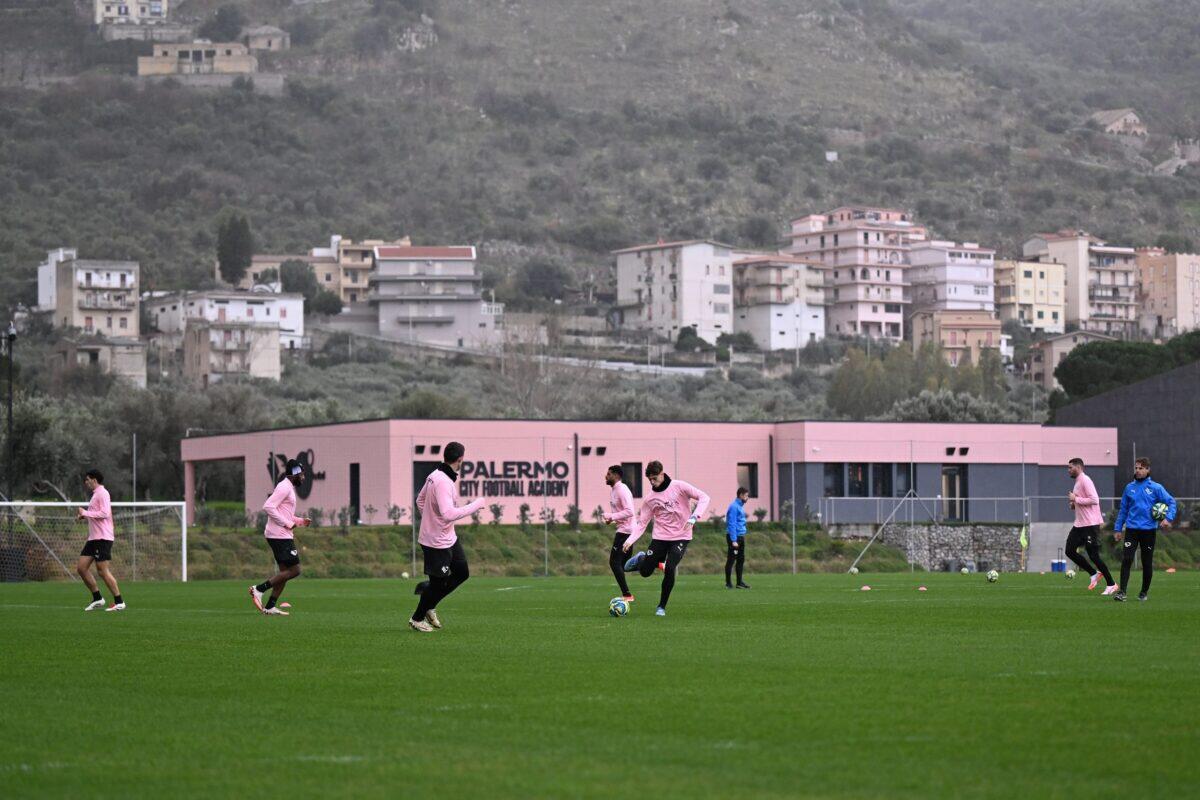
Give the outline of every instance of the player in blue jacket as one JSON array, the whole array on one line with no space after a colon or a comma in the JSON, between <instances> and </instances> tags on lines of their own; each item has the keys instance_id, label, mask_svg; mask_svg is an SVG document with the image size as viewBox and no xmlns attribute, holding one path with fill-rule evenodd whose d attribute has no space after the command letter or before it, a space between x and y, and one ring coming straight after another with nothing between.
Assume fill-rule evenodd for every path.
<instances>
[{"instance_id":1,"label":"player in blue jacket","mask_svg":"<svg viewBox=\"0 0 1200 800\"><path fill-rule=\"evenodd\" d=\"M1153 573L1153 552L1158 528L1170 529L1177 512L1176 501L1164 487L1150 478L1150 459L1142 457L1135 460L1134 480L1126 486L1121 499L1119 511L1114 527L1119 542L1124 534L1120 587L1114 598L1118 602L1126 601L1126 590L1135 553L1140 549L1142 561L1142 587L1138 599L1143 602L1147 599Z\"/></svg>"},{"instance_id":2,"label":"player in blue jacket","mask_svg":"<svg viewBox=\"0 0 1200 800\"><path fill-rule=\"evenodd\" d=\"M731 572L736 562L737 588L744 589L751 588L743 580L743 574L745 555L746 515L744 506L749 495L747 489L739 487L734 501L732 501L726 513L727 545L727 558L725 568L726 588L733 589L734 585L731 580Z\"/></svg>"}]
</instances>

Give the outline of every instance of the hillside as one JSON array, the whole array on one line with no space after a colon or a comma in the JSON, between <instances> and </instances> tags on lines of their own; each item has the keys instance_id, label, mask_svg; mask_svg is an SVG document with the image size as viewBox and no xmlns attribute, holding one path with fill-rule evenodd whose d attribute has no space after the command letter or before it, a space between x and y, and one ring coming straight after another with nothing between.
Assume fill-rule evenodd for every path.
<instances>
[{"instance_id":1,"label":"hillside","mask_svg":"<svg viewBox=\"0 0 1200 800\"><path fill-rule=\"evenodd\" d=\"M202 286L210 271L217 215L231 206L247 212L263 250L298 250L317 245L332 231L356 237L410 234L417 242L480 242L488 280L511 305L530 303L509 276L530 259L553 260L608 281L608 248L653 238L709 235L748 245L772 245L791 215L848 201L907 206L942 236L983 241L1011 252L1032 231L1075 224L1121 242L1148 243L1167 233L1200 239L1200 176L1154 177L1144 173L1159 139L1133 150L1081 125L1091 111L1117 102L1138 106L1154 131L1194 128L1193 43L1174 32L1139 59L1094 58L1072 69L1079 33L1066 48L1047 48L1045 35L1078 20L1035 0L1012 4L1054 20L1044 31L980 3L943 4L930 0L584 2L345 0L297 5L256 0L237 4L251 21L278 24L294 32L294 50L264 59L264 69L285 71L291 78L286 95L272 99L245 89L205 95L168 84L142 88L127 79L131 54L110 48L64 46L85 34L63 14L23 18L21 46L75 81L36 89L18 86L9 68L0 96L0 302L32 301L34 267L47 248L73 244L90 256L141 260L147 288ZM1145 50L1155 29L1171 26L1182 3L1145 0L1135 26L1121 4L1101 2L1087 18L1092 26L1125 25ZM185 0L174 7L178 17L203 21L221 2ZM425 48L403 53L415 33ZM827 148L840 151L836 164L824 160Z\"/></svg>"}]
</instances>

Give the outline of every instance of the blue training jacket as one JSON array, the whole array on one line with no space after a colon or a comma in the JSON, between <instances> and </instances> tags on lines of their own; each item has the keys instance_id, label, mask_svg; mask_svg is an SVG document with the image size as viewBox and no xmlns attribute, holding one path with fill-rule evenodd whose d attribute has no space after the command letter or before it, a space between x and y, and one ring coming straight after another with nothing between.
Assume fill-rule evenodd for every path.
<instances>
[{"instance_id":1,"label":"blue training jacket","mask_svg":"<svg viewBox=\"0 0 1200 800\"><path fill-rule=\"evenodd\" d=\"M1160 524L1151 517L1151 508L1155 503L1162 502L1168 504L1167 520L1174 521L1177 510L1176 501L1166 489L1149 477L1145 479L1131 481L1124 489L1114 529L1119 533L1127 528L1137 530L1155 530Z\"/></svg>"},{"instance_id":2,"label":"blue training jacket","mask_svg":"<svg viewBox=\"0 0 1200 800\"><path fill-rule=\"evenodd\" d=\"M744 537L747 531L746 524L747 519L744 509L744 505L741 500L735 498L728 508L726 514L727 537L730 539L736 539Z\"/></svg>"}]
</instances>

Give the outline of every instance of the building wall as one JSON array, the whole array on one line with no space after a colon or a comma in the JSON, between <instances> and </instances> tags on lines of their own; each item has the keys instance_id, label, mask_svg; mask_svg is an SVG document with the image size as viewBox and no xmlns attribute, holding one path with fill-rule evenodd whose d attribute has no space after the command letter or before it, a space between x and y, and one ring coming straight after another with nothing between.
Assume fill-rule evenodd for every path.
<instances>
[{"instance_id":1,"label":"building wall","mask_svg":"<svg viewBox=\"0 0 1200 800\"><path fill-rule=\"evenodd\" d=\"M1030 378L1049 392L1061 387L1054 375L1054 371L1060 362L1075 348L1088 342L1111 340L1109 337L1085 331L1075 331L1038 342L1031 346L1031 361Z\"/></svg>"},{"instance_id":2,"label":"building wall","mask_svg":"<svg viewBox=\"0 0 1200 800\"><path fill-rule=\"evenodd\" d=\"M216 43L195 42L182 44L162 43L154 44L152 56L139 56L137 62L137 76L186 74L252 74L257 72L257 60L242 43Z\"/></svg>"},{"instance_id":3,"label":"building wall","mask_svg":"<svg viewBox=\"0 0 1200 800\"><path fill-rule=\"evenodd\" d=\"M730 248L714 242L689 242L646 246L632 250L617 251L616 258L618 305L626 308L624 327L652 331L662 338L676 340L682 327L693 326L700 337L713 345L721 334L734 331L733 296L733 263L736 253Z\"/></svg>"},{"instance_id":4,"label":"building wall","mask_svg":"<svg viewBox=\"0 0 1200 800\"><path fill-rule=\"evenodd\" d=\"M260 292L240 293L215 291L166 296L147 301L147 310L150 318L162 333L179 334L195 320L203 320L215 323L223 321L228 322L272 323L278 326L281 346L288 349L305 347L304 300L301 295Z\"/></svg>"},{"instance_id":5,"label":"building wall","mask_svg":"<svg viewBox=\"0 0 1200 800\"><path fill-rule=\"evenodd\" d=\"M139 337L138 262L83 260L58 261L55 267L55 299L54 326L60 328L78 328L86 332L112 337Z\"/></svg>"},{"instance_id":6,"label":"building wall","mask_svg":"<svg viewBox=\"0 0 1200 800\"><path fill-rule=\"evenodd\" d=\"M1167 338L1195 329L1200 318L1200 254L1168 254L1158 247L1138 250L1138 261L1142 317L1144 321L1143 332L1149 335Z\"/></svg>"},{"instance_id":7,"label":"building wall","mask_svg":"<svg viewBox=\"0 0 1200 800\"><path fill-rule=\"evenodd\" d=\"M282 373L279 328L272 324L230 323L196 321L189 324L183 334L184 377L195 385L206 386L231 378L258 378L279 381Z\"/></svg>"},{"instance_id":8,"label":"building wall","mask_svg":"<svg viewBox=\"0 0 1200 800\"><path fill-rule=\"evenodd\" d=\"M965 360L978 365L984 349L1002 349L1001 324L989 311L923 311L915 313L911 320L913 352L917 352L927 341L940 345L948 362L956 366Z\"/></svg>"},{"instance_id":9,"label":"building wall","mask_svg":"<svg viewBox=\"0 0 1200 800\"><path fill-rule=\"evenodd\" d=\"M1002 260L996 262L996 300L998 316L1002 321L1017 320L1025 327L1050 333L1062 333L1065 329L1065 277L1063 264Z\"/></svg>"},{"instance_id":10,"label":"building wall","mask_svg":"<svg viewBox=\"0 0 1200 800\"><path fill-rule=\"evenodd\" d=\"M57 283L58 264L64 261L74 261L77 257L77 251L69 248L60 248L47 252L47 260L38 266L38 309L42 311L57 311L57 295L56 291Z\"/></svg>"},{"instance_id":11,"label":"building wall","mask_svg":"<svg viewBox=\"0 0 1200 800\"><path fill-rule=\"evenodd\" d=\"M167 20L170 9L170 0L93 0L93 24L99 25L105 22L115 22L129 24L157 23Z\"/></svg>"}]
</instances>

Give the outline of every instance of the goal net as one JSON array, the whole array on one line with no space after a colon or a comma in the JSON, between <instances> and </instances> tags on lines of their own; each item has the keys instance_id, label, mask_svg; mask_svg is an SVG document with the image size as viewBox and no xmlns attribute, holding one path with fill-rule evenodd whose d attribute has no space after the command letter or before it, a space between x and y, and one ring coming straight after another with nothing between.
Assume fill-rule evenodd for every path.
<instances>
[{"instance_id":1,"label":"goal net","mask_svg":"<svg viewBox=\"0 0 1200 800\"><path fill-rule=\"evenodd\" d=\"M77 520L77 510L87 504L77 503L11 502L0 504L0 581L79 580L74 567L88 535L86 520ZM115 539L112 551L115 574L123 580L186 580L186 539L185 504L139 502L135 503L112 503Z\"/></svg>"}]
</instances>

